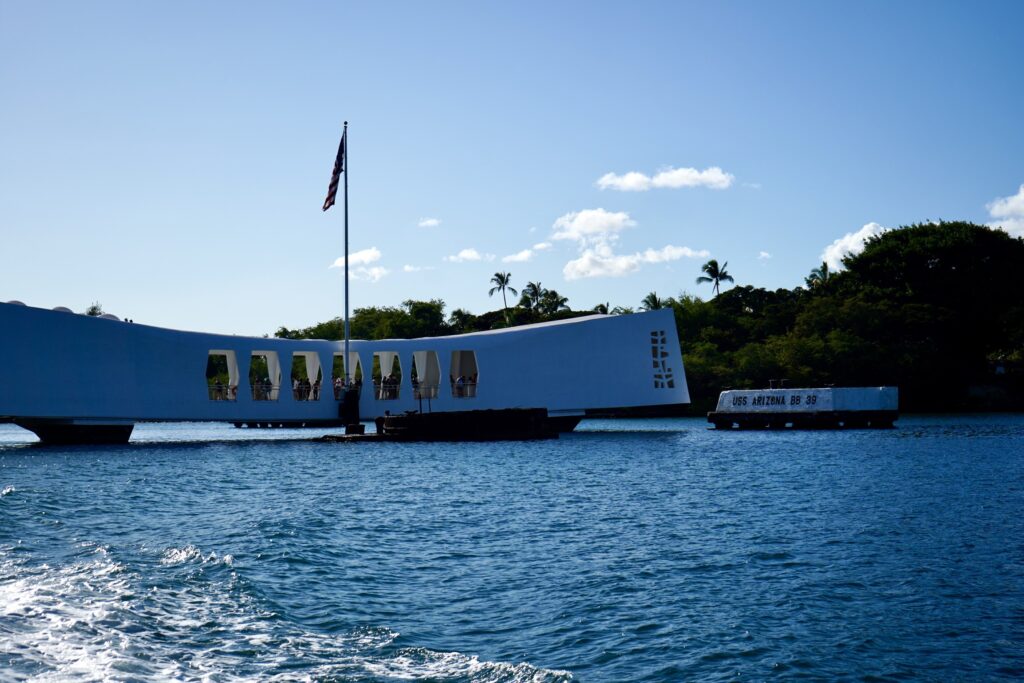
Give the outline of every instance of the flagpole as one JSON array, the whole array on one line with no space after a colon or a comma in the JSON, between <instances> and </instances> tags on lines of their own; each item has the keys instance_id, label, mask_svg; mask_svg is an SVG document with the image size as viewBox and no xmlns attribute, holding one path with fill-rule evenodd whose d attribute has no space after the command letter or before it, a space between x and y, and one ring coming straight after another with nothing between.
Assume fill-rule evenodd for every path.
<instances>
[{"instance_id":1,"label":"flagpole","mask_svg":"<svg viewBox=\"0 0 1024 683\"><path fill-rule=\"evenodd\" d=\"M349 343L350 338L349 317L349 255L348 218L348 181L349 169L348 162L347 121L345 121L343 130L344 152L344 194L343 198L344 208L344 271L345 283L344 306L344 354L345 380L345 391L348 391L350 384L350 366Z\"/></svg>"}]
</instances>

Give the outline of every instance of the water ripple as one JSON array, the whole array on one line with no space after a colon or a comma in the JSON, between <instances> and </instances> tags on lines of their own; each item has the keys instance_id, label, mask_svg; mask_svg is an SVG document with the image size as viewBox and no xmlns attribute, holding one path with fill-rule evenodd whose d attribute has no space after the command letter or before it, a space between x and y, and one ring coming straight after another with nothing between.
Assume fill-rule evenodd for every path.
<instances>
[{"instance_id":1,"label":"water ripple","mask_svg":"<svg viewBox=\"0 0 1024 683\"><path fill-rule=\"evenodd\" d=\"M119 448L39 448L13 426L0 429L0 680L345 680L562 681L790 679L1020 679L1024 667L1024 420L1013 415L904 419L898 429L884 432L716 433L699 421L584 422L580 433L546 443L336 445L305 442L308 431L266 431L266 441L220 425L140 425L135 443Z\"/></svg>"}]
</instances>

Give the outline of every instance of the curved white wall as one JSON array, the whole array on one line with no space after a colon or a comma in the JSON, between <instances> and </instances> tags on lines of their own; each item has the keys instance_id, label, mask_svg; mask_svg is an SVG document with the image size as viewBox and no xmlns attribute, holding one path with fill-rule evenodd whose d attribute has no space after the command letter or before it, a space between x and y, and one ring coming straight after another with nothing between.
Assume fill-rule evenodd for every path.
<instances>
[{"instance_id":1,"label":"curved white wall","mask_svg":"<svg viewBox=\"0 0 1024 683\"><path fill-rule=\"evenodd\" d=\"M343 351L341 342L255 338L186 332L9 304L0 304L0 418L127 420L313 421L338 419L338 405L330 385L333 355ZM621 316L597 316L465 335L409 340L352 341L351 351L358 353L365 377L359 411L364 419L419 408L410 381L413 351L436 351L440 364L440 395L429 403L433 411L536 407L546 407L552 414L579 414L588 409L670 405L690 402L671 309ZM209 351L234 350L241 382L236 401L210 401L205 374ZM247 382L252 351L276 351L281 362L283 386L278 401L254 401ZM315 352L325 373L320 401L294 401L289 382L292 352ZM398 351L403 374L399 400L375 400L370 374L374 351ZM448 383L450 359L453 350L475 350L480 377L474 398L453 398ZM674 386L654 387L658 362L666 362ZM652 345L652 332L661 343Z\"/></svg>"}]
</instances>

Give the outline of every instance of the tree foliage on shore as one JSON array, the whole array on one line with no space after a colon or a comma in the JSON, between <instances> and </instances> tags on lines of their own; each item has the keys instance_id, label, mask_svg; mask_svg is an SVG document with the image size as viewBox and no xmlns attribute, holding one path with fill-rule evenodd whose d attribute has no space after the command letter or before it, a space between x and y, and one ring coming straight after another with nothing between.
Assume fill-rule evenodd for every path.
<instances>
[{"instance_id":1,"label":"tree foliage on shore","mask_svg":"<svg viewBox=\"0 0 1024 683\"><path fill-rule=\"evenodd\" d=\"M425 301L407 300L399 307L371 307L357 308L350 319L350 332L353 339L402 339L459 334L568 318L592 314L592 311L573 311L566 308L567 299L556 294L556 302L547 307L527 308L519 306L507 310L507 321L503 309L475 315L463 309L456 309L446 318L444 301L439 299ZM275 333L275 337L291 339L317 339L340 340L343 335L343 322L340 317L305 328L293 330L282 326ZM554 309L559 304L563 307Z\"/></svg>"},{"instance_id":2,"label":"tree foliage on shore","mask_svg":"<svg viewBox=\"0 0 1024 683\"><path fill-rule=\"evenodd\" d=\"M904 410L957 410L971 408L1024 409L1024 293L1018 281L1024 269L1024 240L994 229L963 222L913 224L869 239L861 253L846 257L839 273L820 265L807 278L808 287L773 290L737 285L706 301L688 294L662 300L653 291L641 304L642 309L671 308L674 312L695 412L708 410L724 387L755 388L766 386L769 379L788 378L792 386L899 386ZM571 311L565 298L532 282L525 287L519 304L508 310L508 320L501 309L477 316L458 308L446 318L444 301L405 301L402 306L357 308L351 320L352 338L372 339L441 336L592 314L593 310ZM338 339L342 336L340 318L299 330L278 329L277 337ZM611 312L624 313L633 310L617 307ZM605 313L609 302L594 307Z\"/></svg>"},{"instance_id":3,"label":"tree foliage on shore","mask_svg":"<svg viewBox=\"0 0 1024 683\"><path fill-rule=\"evenodd\" d=\"M788 378L793 386L864 386L897 385L904 410L944 410L1024 407L1024 383L1015 371L1024 359L1024 300L1018 274L1024 269L1024 241L986 227L963 222L915 224L870 238L862 253L844 258L844 270L823 277L819 267L812 287L772 291L738 286L707 302L687 296L673 301L691 393L696 403L715 396L723 387L763 387L770 378Z\"/></svg>"}]
</instances>

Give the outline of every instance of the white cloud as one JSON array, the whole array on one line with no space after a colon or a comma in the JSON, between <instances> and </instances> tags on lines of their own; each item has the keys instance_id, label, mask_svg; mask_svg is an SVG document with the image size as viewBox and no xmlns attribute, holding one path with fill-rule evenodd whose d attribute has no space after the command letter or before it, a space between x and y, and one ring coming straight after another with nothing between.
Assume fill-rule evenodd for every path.
<instances>
[{"instance_id":1,"label":"white cloud","mask_svg":"<svg viewBox=\"0 0 1024 683\"><path fill-rule=\"evenodd\" d=\"M997 199L986 206L993 218L1017 217L1024 216L1024 184L1022 184L1016 194L1011 196Z\"/></svg>"},{"instance_id":2,"label":"white cloud","mask_svg":"<svg viewBox=\"0 0 1024 683\"><path fill-rule=\"evenodd\" d=\"M840 270L842 266L842 260L845 256L858 254L863 251L866 240L872 237L880 235L888 230L874 221L863 226L860 230L846 234L833 242L825 248L820 257L833 270Z\"/></svg>"},{"instance_id":3,"label":"white cloud","mask_svg":"<svg viewBox=\"0 0 1024 683\"><path fill-rule=\"evenodd\" d=\"M416 266L408 264L403 266L403 272L410 273L425 271L434 270L434 267L430 266Z\"/></svg>"},{"instance_id":4,"label":"white cloud","mask_svg":"<svg viewBox=\"0 0 1024 683\"><path fill-rule=\"evenodd\" d=\"M570 239L582 243L604 242L615 239L615 234L625 229L637 225L626 212L609 212L600 208L568 213L557 219L553 225L554 231L552 238L558 240Z\"/></svg>"},{"instance_id":5,"label":"white cloud","mask_svg":"<svg viewBox=\"0 0 1024 683\"><path fill-rule=\"evenodd\" d=\"M375 283L391 272L388 269L380 266L369 266L381 259L382 253L375 246L358 251L349 254L350 275L351 279ZM338 257L330 268L344 268L344 257Z\"/></svg>"},{"instance_id":6,"label":"white cloud","mask_svg":"<svg viewBox=\"0 0 1024 683\"><path fill-rule=\"evenodd\" d=\"M713 189L725 189L731 186L735 179L734 175L724 172L720 167L710 167L700 172L693 168L667 169L660 172L653 178L652 185L657 188L707 187Z\"/></svg>"},{"instance_id":7,"label":"white cloud","mask_svg":"<svg viewBox=\"0 0 1024 683\"><path fill-rule=\"evenodd\" d=\"M758 255L758 260L769 260L772 258L772 254L768 252L764 251L760 251Z\"/></svg>"},{"instance_id":8,"label":"white cloud","mask_svg":"<svg viewBox=\"0 0 1024 683\"><path fill-rule=\"evenodd\" d=\"M366 266L380 260L382 254L380 250L375 247L370 248L350 253L349 258L350 268L356 266ZM337 258L330 267L335 268L344 268L344 256Z\"/></svg>"},{"instance_id":9,"label":"white cloud","mask_svg":"<svg viewBox=\"0 0 1024 683\"><path fill-rule=\"evenodd\" d=\"M567 263L562 270L566 280L572 280L595 277L620 277L638 270L642 265L659 263L687 258L705 258L711 255L707 250L694 250L687 247L668 245L659 250L651 249L628 255L616 255L609 244L601 244L584 249L580 257Z\"/></svg>"},{"instance_id":10,"label":"white cloud","mask_svg":"<svg viewBox=\"0 0 1024 683\"><path fill-rule=\"evenodd\" d=\"M553 246L551 242L541 242L534 245L532 248L524 249L514 254L504 256L501 260L506 263L521 262L526 262L531 261L536 252L550 249Z\"/></svg>"},{"instance_id":11,"label":"white cloud","mask_svg":"<svg viewBox=\"0 0 1024 683\"><path fill-rule=\"evenodd\" d=\"M1024 237L1024 184L1022 184L1016 194L1008 197L999 198L988 204L987 208L992 218L996 220L988 224L989 227L1001 229L1015 237Z\"/></svg>"},{"instance_id":12,"label":"white cloud","mask_svg":"<svg viewBox=\"0 0 1024 683\"><path fill-rule=\"evenodd\" d=\"M492 261L496 258L494 254L482 254L474 248L466 248L453 255L444 257L444 261L455 262L469 262L485 260L486 261Z\"/></svg>"},{"instance_id":13,"label":"white cloud","mask_svg":"<svg viewBox=\"0 0 1024 683\"><path fill-rule=\"evenodd\" d=\"M600 189L613 189L621 191L646 191L652 188L652 181L651 177L639 172L633 171L620 175L609 172L597 180L597 184Z\"/></svg>"},{"instance_id":14,"label":"white cloud","mask_svg":"<svg viewBox=\"0 0 1024 683\"><path fill-rule=\"evenodd\" d=\"M422 217L419 221L417 225L422 228L430 228L439 226L441 224L441 220L436 218Z\"/></svg>"},{"instance_id":15,"label":"white cloud","mask_svg":"<svg viewBox=\"0 0 1024 683\"><path fill-rule=\"evenodd\" d=\"M652 177L638 171L631 171L621 175L607 173L597 180L597 184L600 189L612 189L620 191L645 191L655 188L666 188L675 189L687 187L705 187L713 189L726 189L733 184L735 177L716 166L707 168L702 171L695 168L675 168L669 167L658 172Z\"/></svg>"},{"instance_id":16,"label":"white cloud","mask_svg":"<svg viewBox=\"0 0 1024 683\"><path fill-rule=\"evenodd\" d=\"M526 262L531 260L533 256L533 251L530 249L525 249L515 254L509 255L502 258L502 262L510 263L511 262Z\"/></svg>"},{"instance_id":17,"label":"white cloud","mask_svg":"<svg viewBox=\"0 0 1024 683\"><path fill-rule=\"evenodd\" d=\"M667 245L660 250L654 250L649 248L640 254L640 263L657 263L678 260L682 258L706 258L711 256L709 250L694 250L688 247L684 247L671 245Z\"/></svg>"},{"instance_id":18,"label":"white cloud","mask_svg":"<svg viewBox=\"0 0 1024 683\"><path fill-rule=\"evenodd\" d=\"M619 277L635 271L643 265L677 260L685 257L694 258L706 257L711 254L705 250L696 251L688 247L668 245L659 250L649 248L644 251L631 254L616 254L613 247L619 236L619 232L637 224L624 212L611 213L599 208L565 214L555 221L552 239L575 240L580 251L579 257L565 264L562 272L567 280L595 277ZM547 249L551 243L542 243Z\"/></svg>"},{"instance_id":19,"label":"white cloud","mask_svg":"<svg viewBox=\"0 0 1024 683\"><path fill-rule=\"evenodd\" d=\"M988 227L1001 229L1014 237L1024 237L1024 216L1004 219L988 224Z\"/></svg>"},{"instance_id":20,"label":"white cloud","mask_svg":"<svg viewBox=\"0 0 1024 683\"><path fill-rule=\"evenodd\" d=\"M391 272L387 269L379 266L368 267L360 266L349 272L352 279L366 281L373 283L377 282Z\"/></svg>"}]
</instances>

